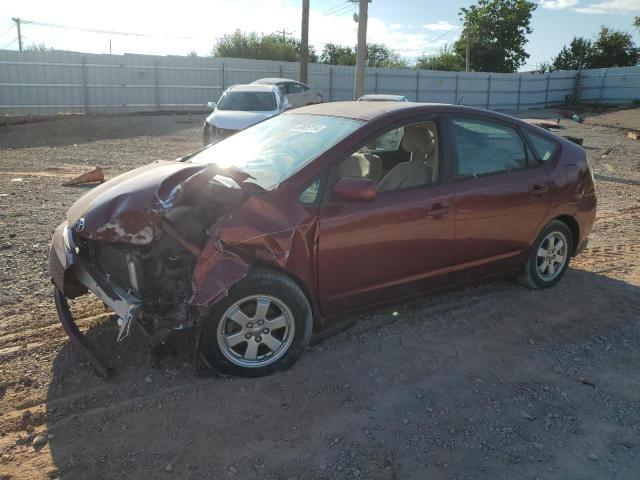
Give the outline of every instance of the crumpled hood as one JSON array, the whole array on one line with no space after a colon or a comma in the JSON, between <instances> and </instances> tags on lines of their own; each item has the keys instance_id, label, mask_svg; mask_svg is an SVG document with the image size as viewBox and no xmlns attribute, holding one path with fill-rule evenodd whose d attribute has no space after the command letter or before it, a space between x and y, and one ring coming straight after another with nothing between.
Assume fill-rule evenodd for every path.
<instances>
[{"instance_id":1,"label":"crumpled hood","mask_svg":"<svg viewBox=\"0 0 640 480\"><path fill-rule=\"evenodd\" d=\"M150 164L122 174L96 187L76 201L67 212L67 222L82 238L107 241L122 241L135 244L149 244L157 235L157 226L163 214L173 207L190 186L196 187L213 180L215 176L220 174L231 178L240 185L248 176L243 172L231 170L222 170L217 165L196 164L174 161L157 161Z\"/></svg>"},{"instance_id":2,"label":"crumpled hood","mask_svg":"<svg viewBox=\"0 0 640 480\"><path fill-rule=\"evenodd\" d=\"M210 124L222 129L237 130L241 130L253 125L267 118L274 116L278 113L277 111L265 112L231 111L216 110L207 117L206 121Z\"/></svg>"}]
</instances>

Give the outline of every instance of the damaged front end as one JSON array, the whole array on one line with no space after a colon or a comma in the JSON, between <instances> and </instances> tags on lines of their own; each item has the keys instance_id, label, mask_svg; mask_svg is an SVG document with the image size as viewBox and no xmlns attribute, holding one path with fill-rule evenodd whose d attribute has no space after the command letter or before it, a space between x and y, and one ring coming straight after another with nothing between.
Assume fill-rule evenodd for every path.
<instances>
[{"instance_id":1,"label":"damaged front end","mask_svg":"<svg viewBox=\"0 0 640 480\"><path fill-rule=\"evenodd\" d=\"M126 337L133 323L138 324L148 337L151 348L161 343L173 332L191 328L212 303L225 295L229 287L246 275L252 260L244 249L225 244L218 234L221 221L233 222L232 211L253 195L265 191L250 181L248 174L232 169L222 169L214 165L198 165L182 162L157 162L122 175L97 187L76 202L69 210L66 221L54 231L49 258L49 271L55 287L54 296L61 323L75 345L92 363L100 375L108 376L108 368L95 354L73 320L67 301L91 291L118 316L118 342Z\"/></svg>"}]
</instances>

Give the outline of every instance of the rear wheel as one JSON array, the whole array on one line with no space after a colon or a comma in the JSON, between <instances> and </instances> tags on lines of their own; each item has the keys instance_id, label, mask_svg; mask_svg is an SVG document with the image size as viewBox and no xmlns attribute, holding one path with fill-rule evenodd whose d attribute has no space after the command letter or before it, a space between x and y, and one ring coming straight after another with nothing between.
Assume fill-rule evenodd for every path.
<instances>
[{"instance_id":1,"label":"rear wheel","mask_svg":"<svg viewBox=\"0 0 640 480\"><path fill-rule=\"evenodd\" d=\"M203 324L200 346L200 353L206 364L221 372L253 377L266 375L288 368L295 362L309 342L312 331L312 315L310 306L305 294L295 282L287 276L272 270L260 268L254 270L245 278L231 288L227 297L213 307Z\"/></svg>"},{"instance_id":2,"label":"rear wheel","mask_svg":"<svg viewBox=\"0 0 640 480\"><path fill-rule=\"evenodd\" d=\"M545 227L533 244L525 269L519 280L522 284L531 288L548 288L559 282L568 267L572 252L573 241L571 231L564 222L554 220Z\"/></svg>"}]
</instances>

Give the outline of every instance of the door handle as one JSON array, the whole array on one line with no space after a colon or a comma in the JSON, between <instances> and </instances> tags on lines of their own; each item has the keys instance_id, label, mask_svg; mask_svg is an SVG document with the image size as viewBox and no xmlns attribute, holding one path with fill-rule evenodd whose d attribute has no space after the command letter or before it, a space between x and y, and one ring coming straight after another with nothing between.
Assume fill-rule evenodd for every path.
<instances>
[{"instance_id":1,"label":"door handle","mask_svg":"<svg viewBox=\"0 0 640 480\"><path fill-rule=\"evenodd\" d=\"M549 191L549 187L545 185L539 185L537 184L532 187L530 191L530 195L533 197L540 197L547 193Z\"/></svg>"},{"instance_id":2,"label":"door handle","mask_svg":"<svg viewBox=\"0 0 640 480\"><path fill-rule=\"evenodd\" d=\"M427 216L437 218L442 218L442 216L450 212L451 209L450 205L439 203L434 203L431 207L427 209L426 214Z\"/></svg>"}]
</instances>

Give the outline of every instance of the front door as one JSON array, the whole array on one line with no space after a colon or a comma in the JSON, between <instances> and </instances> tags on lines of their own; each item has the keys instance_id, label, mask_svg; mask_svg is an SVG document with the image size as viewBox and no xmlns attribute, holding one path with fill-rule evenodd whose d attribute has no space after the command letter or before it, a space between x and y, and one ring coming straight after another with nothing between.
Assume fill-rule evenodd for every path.
<instances>
[{"instance_id":1,"label":"front door","mask_svg":"<svg viewBox=\"0 0 640 480\"><path fill-rule=\"evenodd\" d=\"M408 296L445 284L452 260L452 244L454 228L453 205L453 192L450 184L443 184L431 169L426 169L419 163L409 171L425 180L403 182L401 176L410 162L437 162L443 157L438 150L438 131L437 122L420 123L435 131L430 132L431 152L425 153L422 146L402 148L399 141L392 145L371 138L361 150L342 162L352 162L352 168L337 168L343 175L368 177L381 189L373 200L367 202L332 200L322 208L319 229L319 250L318 261L320 305L325 316ZM375 150L375 145L386 145L396 152ZM380 174L375 164L382 163L383 167ZM365 157L372 165L362 165ZM404 189L403 184L412 184ZM392 188L383 185L397 185Z\"/></svg>"}]
</instances>

